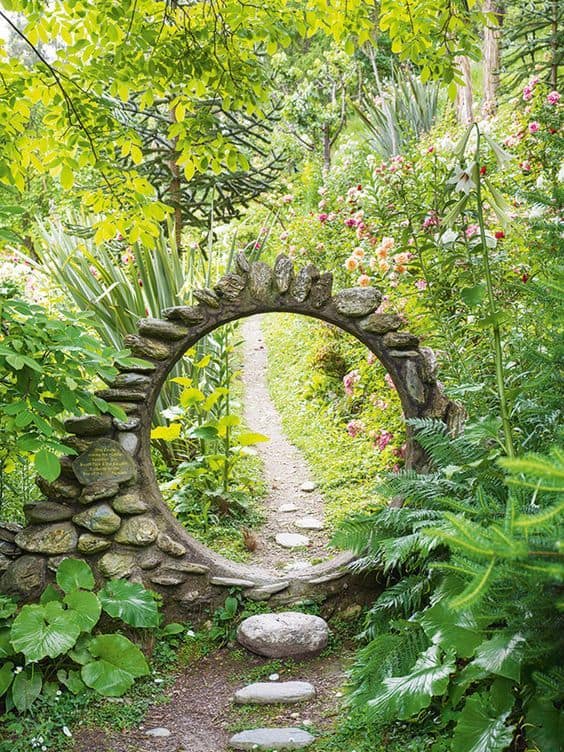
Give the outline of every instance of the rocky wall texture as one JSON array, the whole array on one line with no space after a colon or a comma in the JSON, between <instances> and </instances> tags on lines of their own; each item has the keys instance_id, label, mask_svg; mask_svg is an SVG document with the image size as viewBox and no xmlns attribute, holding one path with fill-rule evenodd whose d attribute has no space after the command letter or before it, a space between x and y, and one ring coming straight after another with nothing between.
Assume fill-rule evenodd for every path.
<instances>
[{"instance_id":1,"label":"rocky wall texture","mask_svg":"<svg viewBox=\"0 0 564 752\"><path fill-rule=\"evenodd\" d=\"M376 313L382 295L374 288L349 288L332 295L332 275L309 265L296 272L290 258L280 255L273 268L262 262L250 263L242 253L237 260L237 271L223 276L214 288L193 291L197 304L163 310L163 319L141 319L137 335L126 335L123 343L145 364L121 373L98 396L121 407L127 415L124 421L106 415L71 417L65 425L69 435L65 440L78 454L62 458L62 474L53 484L38 480L44 499L25 508L27 526L0 525L0 590L33 599L51 578L62 557L82 557L90 563L100 583L109 578L129 578L161 593L168 616L197 618L207 607L219 605L231 587L240 587L247 598L284 604L310 597L321 599L353 589L359 583L349 571L350 553L289 577L229 561L193 539L167 509L159 491L150 455L150 430L155 401L171 369L184 353L205 335L225 323L262 312L291 312L318 318L335 325L359 339L378 357L394 382L406 417L431 417L441 419L456 431L464 415L459 405L449 400L435 377L433 352L419 346L419 338L402 329L402 319L394 314ZM427 461L417 444L409 437L406 465L422 469Z\"/></svg>"}]
</instances>

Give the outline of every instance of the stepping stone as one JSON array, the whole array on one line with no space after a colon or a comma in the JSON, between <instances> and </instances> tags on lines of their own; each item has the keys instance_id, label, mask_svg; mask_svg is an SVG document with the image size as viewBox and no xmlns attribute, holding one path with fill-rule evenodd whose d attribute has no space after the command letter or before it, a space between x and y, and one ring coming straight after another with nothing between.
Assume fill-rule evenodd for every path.
<instances>
[{"instance_id":1,"label":"stepping stone","mask_svg":"<svg viewBox=\"0 0 564 752\"><path fill-rule=\"evenodd\" d=\"M164 727L158 727L156 728L150 729L145 732L146 735L153 737L169 737L171 734L170 730Z\"/></svg>"},{"instance_id":2,"label":"stepping stone","mask_svg":"<svg viewBox=\"0 0 564 752\"><path fill-rule=\"evenodd\" d=\"M300 490L307 493L310 493L316 490L317 486L316 482L310 481L306 481L300 486Z\"/></svg>"},{"instance_id":3,"label":"stepping stone","mask_svg":"<svg viewBox=\"0 0 564 752\"><path fill-rule=\"evenodd\" d=\"M240 704L257 704L261 705L282 703L289 704L301 702L309 699L315 696L315 689L313 685L308 682L296 681L288 681L284 682L260 682L249 685L237 691L234 696L235 703Z\"/></svg>"},{"instance_id":4,"label":"stepping stone","mask_svg":"<svg viewBox=\"0 0 564 752\"><path fill-rule=\"evenodd\" d=\"M298 511L298 506L292 503L287 503L278 507L278 512L282 513L286 513Z\"/></svg>"},{"instance_id":5,"label":"stepping stone","mask_svg":"<svg viewBox=\"0 0 564 752\"><path fill-rule=\"evenodd\" d=\"M273 729L263 728L240 732L232 737L229 742L229 746L233 749L240 750L291 750L302 749L312 744L315 738L308 732L298 728L290 728Z\"/></svg>"},{"instance_id":6,"label":"stepping stone","mask_svg":"<svg viewBox=\"0 0 564 752\"><path fill-rule=\"evenodd\" d=\"M288 549L306 547L310 544L310 539L306 536L300 534L290 533L278 533L275 538L276 543L281 546Z\"/></svg>"},{"instance_id":7,"label":"stepping stone","mask_svg":"<svg viewBox=\"0 0 564 752\"><path fill-rule=\"evenodd\" d=\"M301 529L312 530L322 530L324 527L324 523L320 520L313 517L306 517L308 516L298 519L294 522L295 526Z\"/></svg>"},{"instance_id":8,"label":"stepping stone","mask_svg":"<svg viewBox=\"0 0 564 752\"><path fill-rule=\"evenodd\" d=\"M253 615L244 620L240 625L237 632L237 640L244 647L254 653L272 658L307 657L319 654L328 644L329 631L327 623L320 617L297 612L282 612Z\"/></svg>"}]
</instances>

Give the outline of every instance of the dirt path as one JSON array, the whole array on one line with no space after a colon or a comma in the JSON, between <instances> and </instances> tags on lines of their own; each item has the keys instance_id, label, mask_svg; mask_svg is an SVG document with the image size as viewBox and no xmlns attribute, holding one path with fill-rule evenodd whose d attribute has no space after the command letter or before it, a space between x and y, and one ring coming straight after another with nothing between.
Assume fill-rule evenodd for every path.
<instances>
[{"instance_id":1,"label":"dirt path","mask_svg":"<svg viewBox=\"0 0 564 752\"><path fill-rule=\"evenodd\" d=\"M297 663L273 662L238 649L222 649L188 666L178 675L174 684L167 693L168 702L152 706L140 727L123 730L85 729L76 734L73 752L225 752L230 735L239 730L264 726L293 726L314 727L318 736L331 731L341 701L342 687L346 679L345 669L350 658L350 647L336 654L315 658ZM281 681L296 680L312 682L316 689L316 697L298 705L244 706L236 705L231 701L235 691L253 681L267 681L273 670L278 673ZM147 732L158 728L166 730L169 735L162 737L149 736Z\"/></svg>"},{"instance_id":2,"label":"dirt path","mask_svg":"<svg viewBox=\"0 0 564 752\"><path fill-rule=\"evenodd\" d=\"M243 350L244 415L248 429L267 435L270 441L256 445L256 449L264 463L264 473L269 492L263 503L267 520L256 535L258 544L251 561L277 571L295 569L327 558L329 533L325 530L300 529L295 522L307 516L324 523L324 499L317 490L306 492L300 489L305 484L313 482L308 465L300 452L285 436L279 414L270 397L267 382L267 351L261 328L261 317L255 316L244 320L240 331L244 339ZM295 533L307 536L311 540L307 548L286 549L276 543L275 538L278 533ZM292 511L279 511L286 505L293 505L297 508Z\"/></svg>"}]
</instances>

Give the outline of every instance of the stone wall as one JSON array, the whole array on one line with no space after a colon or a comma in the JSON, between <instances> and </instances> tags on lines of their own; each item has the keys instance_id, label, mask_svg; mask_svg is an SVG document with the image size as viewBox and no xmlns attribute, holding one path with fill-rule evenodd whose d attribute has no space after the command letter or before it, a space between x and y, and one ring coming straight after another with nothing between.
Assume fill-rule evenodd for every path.
<instances>
[{"instance_id":1,"label":"stone wall","mask_svg":"<svg viewBox=\"0 0 564 752\"><path fill-rule=\"evenodd\" d=\"M405 417L438 417L455 430L464 415L459 405L449 400L435 378L432 352L420 346L417 336L402 330L403 321L398 315L376 313L382 295L374 288L349 288L332 295L332 276L309 265L296 272L290 259L281 254L272 268L261 261L250 264L242 253L237 259L237 272L224 275L214 288L193 291L198 304L163 310L164 318L140 320L138 335L127 335L123 342L144 364L121 373L98 396L123 408L127 418L121 421L106 415L73 417L64 423L69 434L65 441L78 455L62 458L62 474L53 484L38 480L45 499L25 507L26 527L0 525L0 590L33 599L51 578L60 560L68 556L84 558L90 563L100 583L109 578L129 578L161 593L168 616L197 618L208 606L218 605L231 587L240 587L250 599L289 603L306 597L325 598L362 585L349 571L350 553L287 578L260 568L231 562L194 540L168 510L159 491L150 455L150 431L155 401L171 369L184 353L206 334L225 323L261 312L294 312L328 321L355 336L379 358L396 385ZM427 460L417 444L408 436L407 465L423 469Z\"/></svg>"}]
</instances>

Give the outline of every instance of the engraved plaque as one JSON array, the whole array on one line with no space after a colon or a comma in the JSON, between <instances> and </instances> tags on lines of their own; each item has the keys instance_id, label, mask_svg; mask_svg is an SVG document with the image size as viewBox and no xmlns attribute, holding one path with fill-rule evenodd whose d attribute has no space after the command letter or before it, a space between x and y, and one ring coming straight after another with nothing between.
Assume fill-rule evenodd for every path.
<instances>
[{"instance_id":1,"label":"engraved plaque","mask_svg":"<svg viewBox=\"0 0 564 752\"><path fill-rule=\"evenodd\" d=\"M108 439L99 439L91 444L89 448L74 460L73 467L75 475L81 484L86 485L102 481L124 482L133 478L136 473L135 463L129 454L115 441Z\"/></svg>"}]
</instances>

